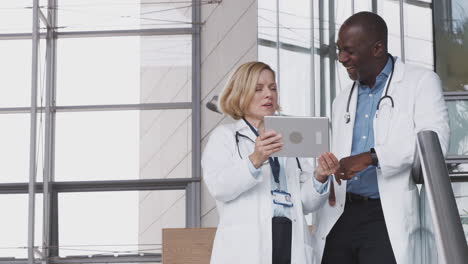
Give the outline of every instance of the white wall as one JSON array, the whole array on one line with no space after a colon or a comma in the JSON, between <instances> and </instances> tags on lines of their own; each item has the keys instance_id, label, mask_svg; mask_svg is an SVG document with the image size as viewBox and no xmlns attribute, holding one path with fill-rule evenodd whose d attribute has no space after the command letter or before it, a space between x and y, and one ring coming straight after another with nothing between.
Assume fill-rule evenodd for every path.
<instances>
[{"instance_id":1,"label":"white wall","mask_svg":"<svg viewBox=\"0 0 468 264\"><path fill-rule=\"evenodd\" d=\"M257 59L257 0L224 0L218 5L208 5L203 7L202 12L202 21L204 21L201 34L202 44L202 65L201 69L202 75L201 81L202 85L202 151L207 141L210 133L218 124L225 122L231 122L231 120L209 110L205 107L206 103L215 95L219 94L223 88L231 72L239 65L245 62ZM204 184L202 184L201 196L202 220L202 227L213 227L217 225L218 221L218 217L215 206L215 203Z\"/></svg>"}]
</instances>

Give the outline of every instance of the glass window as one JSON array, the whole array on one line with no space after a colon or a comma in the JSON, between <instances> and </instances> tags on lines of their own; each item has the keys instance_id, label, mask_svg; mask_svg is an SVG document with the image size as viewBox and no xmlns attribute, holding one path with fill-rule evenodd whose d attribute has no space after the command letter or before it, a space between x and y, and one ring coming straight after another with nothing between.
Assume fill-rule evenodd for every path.
<instances>
[{"instance_id":1,"label":"glass window","mask_svg":"<svg viewBox=\"0 0 468 264\"><path fill-rule=\"evenodd\" d=\"M399 1L387 0L378 1L378 13L385 21L387 25L388 29L388 51L394 56L401 57L401 45L400 36L401 38L400 29L400 12Z\"/></svg>"},{"instance_id":2,"label":"glass window","mask_svg":"<svg viewBox=\"0 0 468 264\"><path fill-rule=\"evenodd\" d=\"M312 108L314 104L311 102L313 89L312 88L310 76L311 76L311 68L310 64L311 62L310 53L302 52L297 52L281 49L281 59L280 61L281 65L280 104L282 108L282 112L287 115L303 116L307 116L311 115L313 110Z\"/></svg>"},{"instance_id":3,"label":"glass window","mask_svg":"<svg viewBox=\"0 0 468 264\"><path fill-rule=\"evenodd\" d=\"M352 1L354 4L354 9L355 13L363 11L372 11L372 0L356 0Z\"/></svg>"},{"instance_id":4,"label":"glass window","mask_svg":"<svg viewBox=\"0 0 468 264\"><path fill-rule=\"evenodd\" d=\"M311 0L297 0L293 2L289 2L281 1L279 3L280 11L279 16L279 20L280 42L283 44L289 44L300 47L309 48L311 41L311 32L310 28L311 24L310 20L311 14Z\"/></svg>"},{"instance_id":5,"label":"glass window","mask_svg":"<svg viewBox=\"0 0 468 264\"><path fill-rule=\"evenodd\" d=\"M0 210L2 213L0 228L0 261L2 257L27 258L28 228L28 194L0 194ZM37 194L35 201L36 205L35 210L35 246L42 246L42 209L43 207L42 194Z\"/></svg>"},{"instance_id":6,"label":"glass window","mask_svg":"<svg viewBox=\"0 0 468 264\"><path fill-rule=\"evenodd\" d=\"M0 34L17 33L28 33L32 32L32 9L30 8L32 5L32 1L28 1L22 0L23 1L15 0L2 0L0 4Z\"/></svg>"},{"instance_id":7,"label":"glass window","mask_svg":"<svg viewBox=\"0 0 468 264\"><path fill-rule=\"evenodd\" d=\"M191 97L191 36L147 36L143 37L127 37L59 39L58 43L57 92L57 105L128 104L169 102L176 101L190 101Z\"/></svg>"},{"instance_id":8,"label":"glass window","mask_svg":"<svg viewBox=\"0 0 468 264\"><path fill-rule=\"evenodd\" d=\"M292 4L280 1L279 23L280 54L279 80L280 96L279 98L283 113L289 115L297 115L302 116L311 114L314 105L311 101L313 91L310 78L311 74L311 49L312 45L311 32L311 0L296 1Z\"/></svg>"},{"instance_id":9,"label":"glass window","mask_svg":"<svg viewBox=\"0 0 468 264\"><path fill-rule=\"evenodd\" d=\"M20 107L29 106L31 103L31 68L32 63L31 58L32 44L31 40L0 40L0 72L3 72L0 82L0 107ZM2 16L0 10L0 18Z\"/></svg>"},{"instance_id":10,"label":"glass window","mask_svg":"<svg viewBox=\"0 0 468 264\"><path fill-rule=\"evenodd\" d=\"M448 155L461 155L468 156L468 100L458 100L454 101L446 101L449 113L451 133L450 138L450 144L449 148Z\"/></svg>"},{"instance_id":11,"label":"glass window","mask_svg":"<svg viewBox=\"0 0 468 264\"><path fill-rule=\"evenodd\" d=\"M30 150L30 114L16 114L0 114L0 124L4 126L0 134L0 159L2 160L2 164L0 167L0 184L5 183L29 182ZM44 114L37 114L36 127L37 125L36 140L36 181L39 182L43 179L44 166L45 122Z\"/></svg>"},{"instance_id":12,"label":"glass window","mask_svg":"<svg viewBox=\"0 0 468 264\"><path fill-rule=\"evenodd\" d=\"M468 183L466 182L462 182L458 183L452 183L452 186L456 200L457 205L464 231L466 237L468 242Z\"/></svg>"},{"instance_id":13,"label":"glass window","mask_svg":"<svg viewBox=\"0 0 468 264\"><path fill-rule=\"evenodd\" d=\"M136 191L114 192L70 193L59 194L59 238L60 244L59 253L61 257L77 255L94 255L156 253L162 253L162 237L161 233L163 228L185 228L185 191L181 190L173 191L148 191L142 192ZM78 228L76 219L80 219Z\"/></svg>"},{"instance_id":14,"label":"glass window","mask_svg":"<svg viewBox=\"0 0 468 264\"><path fill-rule=\"evenodd\" d=\"M101 30L159 28L170 28L191 27L191 1L131 0L115 0L111 1L105 0L73 0L71 1L60 1L58 6L59 28L60 31L84 31Z\"/></svg>"},{"instance_id":15,"label":"glass window","mask_svg":"<svg viewBox=\"0 0 468 264\"><path fill-rule=\"evenodd\" d=\"M191 144L191 123L190 110L174 110L154 111L147 110L143 111L86 112L68 113L57 113L56 124L56 145L55 180L60 181L95 180L112 180L150 178L180 178L191 177L191 160L190 156Z\"/></svg>"},{"instance_id":16,"label":"glass window","mask_svg":"<svg viewBox=\"0 0 468 264\"><path fill-rule=\"evenodd\" d=\"M405 45L405 50L406 62L412 64L416 64L432 70L434 69L433 62L433 41L432 18L432 10L429 5L425 6L419 6L412 4L404 3Z\"/></svg>"},{"instance_id":17,"label":"glass window","mask_svg":"<svg viewBox=\"0 0 468 264\"><path fill-rule=\"evenodd\" d=\"M455 0L451 1L434 1L435 26L435 44L437 57L436 64L436 70L442 80L444 91L457 91L464 92L468 91L468 62L466 59L468 55L468 2L464 0Z\"/></svg>"},{"instance_id":18,"label":"glass window","mask_svg":"<svg viewBox=\"0 0 468 264\"><path fill-rule=\"evenodd\" d=\"M358 6L365 5L365 1L358 1L340 0L336 0L335 3L335 15L334 13L335 19L335 26L338 33L339 28L347 18L349 18L352 14L353 3L354 3L354 7ZM338 37L337 33L336 35L336 39ZM354 10L357 12L359 11ZM363 3L358 3L361 2Z\"/></svg>"},{"instance_id":19,"label":"glass window","mask_svg":"<svg viewBox=\"0 0 468 264\"><path fill-rule=\"evenodd\" d=\"M277 70L277 51L276 47L265 46L261 44L260 44L258 48L258 54L259 60L268 64L276 73L276 75L278 75Z\"/></svg>"},{"instance_id":20,"label":"glass window","mask_svg":"<svg viewBox=\"0 0 468 264\"><path fill-rule=\"evenodd\" d=\"M4 73L0 79L0 108L21 107L26 107L31 105L31 80L32 58L32 40L0 40L0 47L0 71ZM37 96L38 94L37 105L45 105L46 67L46 43L45 39L40 39L38 59Z\"/></svg>"},{"instance_id":21,"label":"glass window","mask_svg":"<svg viewBox=\"0 0 468 264\"><path fill-rule=\"evenodd\" d=\"M277 39L277 10L276 1L262 0L258 0L258 38L268 40L276 43Z\"/></svg>"},{"instance_id":22,"label":"glass window","mask_svg":"<svg viewBox=\"0 0 468 264\"><path fill-rule=\"evenodd\" d=\"M0 158L1 162L0 171L0 183L23 182L27 182L29 178L29 156L30 114L0 114L0 123L3 125L0 133Z\"/></svg>"}]
</instances>

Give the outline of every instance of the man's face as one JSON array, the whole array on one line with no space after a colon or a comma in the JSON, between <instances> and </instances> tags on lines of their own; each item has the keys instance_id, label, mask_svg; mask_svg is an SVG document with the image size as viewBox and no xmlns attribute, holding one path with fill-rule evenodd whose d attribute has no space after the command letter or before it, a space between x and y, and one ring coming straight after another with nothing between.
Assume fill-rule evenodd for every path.
<instances>
[{"instance_id":1,"label":"man's face","mask_svg":"<svg viewBox=\"0 0 468 264\"><path fill-rule=\"evenodd\" d=\"M338 61L343 64L347 71L349 76L352 80L367 81L373 75L375 64L375 58L373 54L374 43L368 38L362 28L356 25L343 25L339 32L337 44L338 52Z\"/></svg>"}]
</instances>

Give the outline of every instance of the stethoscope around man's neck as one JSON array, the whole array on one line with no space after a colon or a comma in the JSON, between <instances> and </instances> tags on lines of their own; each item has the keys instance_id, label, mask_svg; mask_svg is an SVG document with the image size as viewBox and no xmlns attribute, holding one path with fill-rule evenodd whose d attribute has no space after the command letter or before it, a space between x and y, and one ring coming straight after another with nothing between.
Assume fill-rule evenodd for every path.
<instances>
[{"instance_id":1,"label":"stethoscope around man's neck","mask_svg":"<svg viewBox=\"0 0 468 264\"><path fill-rule=\"evenodd\" d=\"M385 95L380 98L377 105L376 117L377 117L381 102L385 99L389 99L391 103L391 107L393 108L394 107L394 103L393 98L389 95L388 94L388 90L391 83L394 71L395 61L395 60L391 54L388 54L389 58L391 59L392 65L391 73L387 82L387 84L385 88ZM355 81L352 86L351 90L349 94L345 116L344 116L346 124L348 124L349 123L351 119L351 115L349 109L352 96L355 86L357 81Z\"/></svg>"}]
</instances>

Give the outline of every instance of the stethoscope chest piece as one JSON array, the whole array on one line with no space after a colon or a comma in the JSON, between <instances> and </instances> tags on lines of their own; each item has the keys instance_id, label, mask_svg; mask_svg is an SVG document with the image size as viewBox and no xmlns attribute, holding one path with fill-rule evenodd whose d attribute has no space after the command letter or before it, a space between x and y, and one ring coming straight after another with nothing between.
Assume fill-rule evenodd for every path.
<instances>
[{"instance_id":1,"label":"stethoscope chest piece","mask_svg":"<svg viewBox=\"0 0 468 264\"><path fill-rule=\"evenodd\" d=\"M344 116L346 124L348 124L350 121L350 113L348 112L346 112L345 116Z\"/></svg>"}]
</instances>

